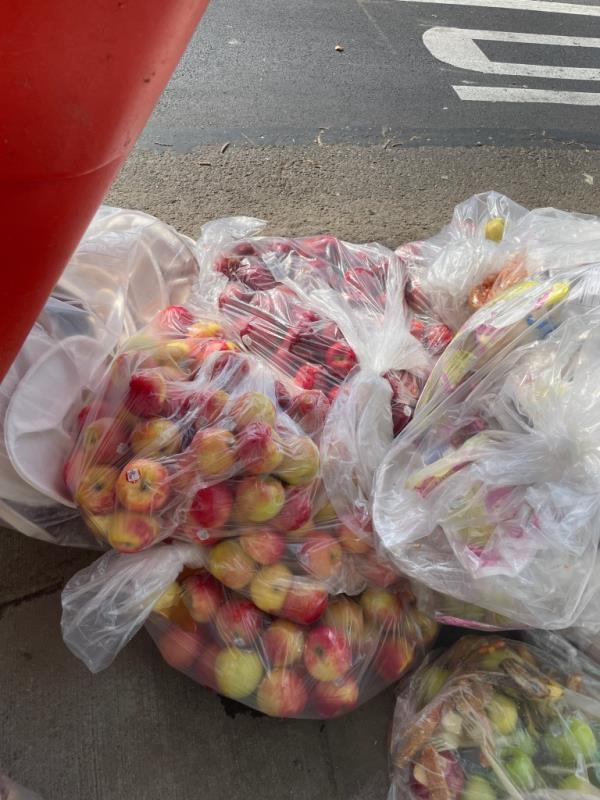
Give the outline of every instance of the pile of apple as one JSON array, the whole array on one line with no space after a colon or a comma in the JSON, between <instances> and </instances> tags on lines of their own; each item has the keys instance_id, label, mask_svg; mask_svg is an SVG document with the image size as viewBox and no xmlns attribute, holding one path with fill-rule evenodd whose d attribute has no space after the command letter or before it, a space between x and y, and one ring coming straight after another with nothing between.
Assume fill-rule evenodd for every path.
<instances>
[{"instance_id":1,"label":"pile of apple","mask_svg":"<svg viewBox=\"0 0 600 800\"><path fill-rule=\"evenodd\" d=\"M216 690L278 716L330 716L349 709L400 676L410 665L419 647L433 637L433 623L415 611L410 594L385 588L397 586L398 575L375 555L371 534L359 535L339 522L321 483L318 437L329 411L329 400L321 389L306 389L273 374L270 363L242 351L243 343L219 319L199 318L183 307L170 307L161 312L146 330L129 341L112 365L100 393L78 413L78 442L65 467L65 480L91 531L106 545L122 552L126 558L163 540L184 539L197 545L204 570L184 573L159 604L157 619L161 651L168 662Z\"/></svg>"},{"instance_id":2,"label":"pile of apple","mask_svg":"<svg viewBox=\"0 0 600 800\"><path fill-rule=\"evenodd\" d=\"M325 418L322 395L275 381L269 367L239 349L218 320L196 319L183 308L171 307L161 313L147 332L130 340L116 361L99 396L79 414L81 430L76 447L65 468L65 479L91 531L109 546L122 552L138 552L167 537L186 538L207 549L207 568L229 589L246 593L261 610L304 622L311 621L321 614L331 592L358 591L369 581L385 586L395 581L395 574L377 560L372 543L357 536L337 521L319 480L319 451L308 432L318 431Z\"/></svg>"},{"instance_id":3,"label":"pile of apple","mask_svg":"<svg viewBox=\"0 0 600 800\"><path fill-rule=\"evenodd\" d=\"M290 259L295 269L315 270L340 297L351 315L353 308L366 308L382 321L387 309L387 279L394 254L377 245L358 246L342 242L330 234L296 239L255 237L235 242L211 254L211 268L227 277L228 282L219 297L219 308L235 327L246 348L265 359L302 389L318 390L332 403L341 384L357 364L357 357L336 323L309 307L290 286L276 279L278 266ZM395 435L399 433L410 420L422 386L421 381L408 370L388 370L385 375L392 388L392 409ZM445 326L435 325L425 331L415 318L410 332L435 348L451 334Z\"/></svg>"},{"instance_id":4,"label":"pile of apple","mask_svg":"<svg viewBox=\"0 0 600 800\"><path fill-rule=\"evenodd\" d=\"M327 718L348 712L400 678L412 665L417 656L432 644L437 632L436 624L415 609L413 596L405 585L395 592L372 588L353 599L340 594L309 624L300 624L266 614L250 601L224 589L211 575L201 570L185 570L156 603L148 628L168 664L223 695L254 707L271 716Z\"/></svg>"}]
</instances>

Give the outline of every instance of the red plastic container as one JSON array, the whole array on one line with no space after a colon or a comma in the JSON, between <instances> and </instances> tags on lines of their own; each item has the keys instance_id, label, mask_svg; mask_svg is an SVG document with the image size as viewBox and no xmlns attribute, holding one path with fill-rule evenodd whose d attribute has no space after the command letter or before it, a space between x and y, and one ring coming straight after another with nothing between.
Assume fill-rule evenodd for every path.
<instances>
[{"instance_id":1,"label":"red plastic container","mask_svg":"<svg viewBox=\"0 0 600 800\"><path fill-rule=\"evenodd\" d=\"M0 117L0 264L0 308L2 335L0 354L0 381L6 372L115 175L136 140L175 67L207 5L209 0L21 0L3 5L0 32L0 96L3 102Z\"/></svg>"}]
</instances>

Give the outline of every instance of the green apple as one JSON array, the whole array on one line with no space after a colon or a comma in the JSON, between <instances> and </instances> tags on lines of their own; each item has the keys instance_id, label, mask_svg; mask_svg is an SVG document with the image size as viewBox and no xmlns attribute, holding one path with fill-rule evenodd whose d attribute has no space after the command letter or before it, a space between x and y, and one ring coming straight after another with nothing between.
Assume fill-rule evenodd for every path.
<instances>
[{"instance_id":1,"label":"green apple","mask_svg":"<svg viewBox=\"0 0 600 800\"><path fill-rule=\"evenodd\" d=\"M507 755L515 755L519 753L524 753L531 757L535 754L537 747L536 741L524 728L519 728L508 738L503 750Z\"/></svg>"},{"instance_id":2,"label":"green apple","mask_svg":"<svg viewBox=\"0 0 600 800\"><path fill-rule=\"evenodd\" d=\"M472 775L467 780L464 787L462 795L462 800L495 800L496 794L490 782L478 775Z\"/></svg>"},{"instance_id":3,"label":"green apple","mask_svg":"<svg viewBox=\"0 0 600 800\"><path fill-rule=\"evenodd\" d=\"M433 665L425 670L421 680L419 692L419 704L422 708L432 701L445 685L451 675L448 669L435 665Z\"/></svg>"},{"instance_id":4,"label":"green apple","mask_svg":"<svg viewBox=\"0 0 600 800\"><path fill-rule=\"evenodd\" d=\"M254 692L258 686L263 675L263 666L259 657L256 652L240 649L236 647L224 648L217 656L215 663L215 672L218 690L222 694L237 700L241 700Z\"/></svg>"},{"instance_id":5,"label":"green apple","mask_svg":"<svg viewBox=\"0 0 600 800\"><path fill-rule=\"evenodd\" d=\"M493 696L487 709L488 716L493 726L500 734L505 736L511 734L516 728L518 721L518 713L516 703L510 698L500 693L496 692Z\"/></svg>"},{"instance_id":6,"label":"green apple","mask_svg":"<svg viewBox=\"0 0 600 800\"><path fill-rule=\"evenodd\" d=\"M574 774L571 774L563 779L560 783L558 788L562 790L568 790L580 792L587 794L597 794L597 790L587 781Z\"/></svg>"},{"instance_id":7,"label":"green apple","mask_svg":"<svg viewBox=\"0 0 600 800\"><path fill-rule=\"evenodd\" d=\"M515 755L506 763L505 768L510 779L517 788L522 790L529 791L533 790L535 786L535 767L531 758L523 752Z\"/></svg>"},{"instance_id":8,"label":"green apple","mask_svg":"<svg viewBox=\"0 0 600 800\"><path fill-rule=\"evenodd\" d=\"M591 760L596 753L597 745L595 736L590 726L581 720L573 719L570 723L567 730L557 735L547 735L545 740L548 749L553 756L561 765L568 766L575 765L580 757L587 761Z\"/></svg>"}]
</instances>

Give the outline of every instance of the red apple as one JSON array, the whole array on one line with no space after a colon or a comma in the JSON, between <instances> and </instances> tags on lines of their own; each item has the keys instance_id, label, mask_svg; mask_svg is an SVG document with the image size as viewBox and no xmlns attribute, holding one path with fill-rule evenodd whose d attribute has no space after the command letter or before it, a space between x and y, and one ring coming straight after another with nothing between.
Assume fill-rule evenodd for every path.
<instances>
[{"instance_id":1,"label":"red apple","mask_svg":"<svg viewBox=\"0 0 600 800\"><path fill-rule=\"evenodd\" d=\"M170 492L170 479L168 469L162 464L151 459L139 458L131 461L123 468L116 482L115 489L118 500L126 509L136 512L145 513L158 511L163 508L169 498Z\"/></svg>"},{"instance_id":2,"label":"red apple","mask_svg":"<svg viewBox=\"0 0 600 800\"><path fill-rule=\"evenodd\" d=\"M113 511L116 503L115 494L115 487L119 474L117 469L104 465L95 465L88 468L77 482L77 487L74 497L75 503L83 510L91 514L98 514L109 513Z\"/></svg>"},{"instance_id":3,"label":"red apple","mask_svg":"<svg viewBox=\"0 0 600 800\"><path fill-rule=\"evenodd\" d=\"M425 330L425 323L421 320L417 318L412 318L410 325L410 334L414 337L420 341L422 341L424 336Z\"/></svg>"},{"instance_id":4,"label":"red apple","mask_svg":"<svg viewBox=\"0 0 600 800\"><path fill-rule=\"evenodd\" d=\"M285 382L276 379L275 385L276 397L278 406L284 411L287 411L290 407L293 400L293 395Z\"/></svg>"},{"instance_id":5,"label":"red apple","mask_svg":"<svg viewBox=\"0 0 600 800\"><path fill-rule=\"evenodd\" d=\"M362 640L365 628L362 608L358 603L349 598L342 595L338 595L330 601L325 612L323 620L325 624L342 632L347 640L353 645L358 645Z\"/></svg>"},{"instance_id":6,"label":"red apple","mask_svg":"<svg viewBox=\"0 0 600 800\"><path fill-rule=\"evenodd\" d=\"M326 362L329 368L337 374L341 376L346 376L357 363L356 355L350 346L343 342L337 342L328 348L326 355Z\"/></svg>"},{"instance_id":7,"label":"red apple","mask_svg":"<svg viewBox=\"0 0 600 800\"><path fill-rule=\"evenodd\" d=\"M227 587L237 592L247 586L253 578L256 566L254 562L244 551L238 542L233 540L223 540L210 549L208 563L208 568L212 575Z\"/></svg>"},{"instance_id":8,"label":"red apple","mask_svg":"<svg viewBox=\"0 0 600 800\"><path fill-rule=\"evenodd\" d=\"M185 333L194 320L194 317L190 311L183 306L179 305L171 305L160 311L154 321L152 327L162 331Z\"/></svg>"},{"instance_id":9,"label":"red apple","mask_svg":"<svg viewBox=\"0 0 600 800\"><path fill-rule=\"evenodd\" d=\"M250 647L260 634L265 624L266 617L248 600L242 599L236 599L228 601L218 609L215 619L215 623L218 634L224 644L239 647Z\"/></svg>"},{"instance_id":10,"label":"red apple","mask_svg":"<svg viewBox=\"0 0 600 800\"><path fill-rule=\"evenodd\" d=\"M453 334L450 328L449 328L441 322L428 328L425 337L425 345L429 351L436 355L441 353L453 339Z\"/></svg>"},{"instance_id":11,"label":"red apple","mask_svg":"<svg viewBox=\"0 0 600 800\"><path fill-rule=\"evenodd\" d=\"M320 681L334 681L340 679L350 668L352 664L352 654L350 645L342 632L328 626L321 625L311 630L308 635L304 651L304 665L313 678Z\"/></svg>"},{"instance_id":12,"label":"red apple","mask_svg":"<svg viewBox=\"0 0 600 800\"><path fill-rule=\"evenodd\" d=\"M287 490L285 496L285 502L280 512L272 519L270 524L276 529L284 532L297 530L301 528L310 520L312 512L312 499L310 491L303 487L294 487Z\"/></svg>"},{"instance_id":13,"label":"red apple","mask_svg":"<svg viewBox=\"0 0 600 800\"><path fill-rule=\"evenodd\" d=\"M210 389L196 389L194 382L174 382L167 385L167 398L164 410L165 416L180 416L189 415L198 427L212 425L223 415L223 411L229 399L229 395L221 389L214 390Z\"/></svg>"},{"instance_id":14,"label":"red apple","mask_svg":"<svg viewBox=\"0 0 600 800\"><path fill-rule=\"evenodd\" d=\"M359 569L364 578L371 584L384 589L396 583L398 579L398 574L394 569L379 559L374 551L372 553L364 554L361 559Z\"/></svg>"},{"instance_id":15,"label":"red apple","mask_svg":"<svg viewBox=\"0 0 600 800\"><path fill-rule=\"evenodd\" d=\"M328 682L318 682L313 689L312 698L315 708L319 716L325 718L331 718L348 712L356 707L359 697L359 685L353 677L348 676L340 681Z\"/></svg>"},{"instance_id":16,"label":"red apple","mask_svg":"<svg viewBox=\"0 0 600 800\"><path fill-rule=\"evenodd\" d=\"M233 308L238 313L246 310L249 303L254 293L246 287L235 283L229 283L220 294L218 300L219 308L230 314Z\"/></svg>"},{"instance_id":17,"label":"red apple","mask_svg":"<svg viewBox=\"0 0 600 800\"><path fill-rule=\"evenodd\" d=\"M207 623L214 617L224 600L224 594L221 585L210 574L203 572L188 576L183 582L183 600L192 618L199 623Z\"/></svg>"},{"instance_id":18,"label":"red apple","mask_svg":"<svg viewBox=\"0 0 600 800\"><path fill-rule=\"evenodd\" d=\"M276 619L262 635L262 641L269 663L272 667L283 666L289 666L299 661L302 657L306 636L305 630L298 625L286 619Z\"/></svg>"},{"instance_id":19,"label":"red apple","mask_svg":"<svg viewBox=\"0 0 600 800\"><path fill-rule=\"evenodd\" d=\"M117 551L128 553L141 551L158 541L161 537L161 530L160 521L151 515L128 512L116 512L110 516L107 528L107 539L110 546Z\"/></svg>"},{"instance_id":20,"label":"red apple","mask_svg":"<svg viewBox=\"0 0 600 800\"><path fill-rule=\"evenodd\" d=\"M182 443L182 436L178 425L170 420L159 418L153 418L140 421L134 429L130 438L131 448L136 455L142 454L148 457L167 457L180 452Z\"/></svg>"},{"instance_id":21,"label":"red apple","mask_svg":"<svg viewBox=\"0 0 600 800\"><path fill-rule=\"evenodd\" d=\"M199 656L202 648L202 638L200 634L196 632L187 632L176 627L171 627L161 636L157 643L160 652L164 660L172 667L179 670L184 670L190 668Z\"/></svg>"},{"instance_id":22,"label":"red apple","mask_svg":"<svg viewBox=\"0 0 600 800\"><path fill-rule=\"evenodd\" d=\"M124 427L114 419L106 417L95 420L84 427L81 436L83 450L89 458L97 463L114 463L128 453L127 445L128 435Z\"/></svg>"},{"instance_id":23,"label":"red apple","mask_svg":"<svg viewBox=\"0 0 600 800\"><path fill-rule=\"evenodd\" d=\"M199 489L195 494L192 500L188 516L188 523L207 529L219 529L224 527L230 518L233 502L233 495L228 483L219 483Z\"/></svg>"},{"instance_id":24,"label":"red apple","mask_svg":"<svg viewBox=\"0 0 600 800\"><path fill-rule=\"evenodd\" d=\"M221 379L226 381L229 386L235 386L248 374L250 367L249 361L246 355L237 351L228 350L213 354L203 366L203 377L210 382L221 376Z\"/></svg>"},{"instance_id":25,"label":"red apple","mask_svg":"<svg viewBox=\"0 0 600 800\"><path fill-rule=\"evenodd\" d=\"M308 572L319 579L326 580L334 576L341 570L343 562L343 552L341 546L334 537L322 532L314 531L308 538L301 548L299 555L300 562Z\"/></svg>"},{"instance_id":26,"label":"red apple","mask_svg":"<svg viewBox=\"0 0 600 800\"><path fill-rule=\"evenodd\" d=\"M379 675L386 681L397 681L411 665L414 657L415 645L413 642L409 642L403 635L399 634L387 638L380 646L377 654L375 666Z\"/></svg>"},{"instance_id":27,"label":"red apple","mask_svg":"<svg viewBox=\"0 0 600 800\"><path fill-rule=\"evenodd\" d=\"M260 316L254 315L246 319L239 329L239 335L246 347L253 352L263 355L271 354L284 340L285 329L282 325L280 320L270 314L265 314Z\"/></svg>"},{"instance_id":28,"label":"red apple","mask_svg":"<svg viewBox=\"0 0 600 800\"><path fill-rule=\"evenodd\" d=\"M330 402L322 391L314 390L305 390L293 399L290 404L288 413L301 427L305 432L314 435L320 431L323 426L330 409Z\"/></svg>"},{"instance_id":29,"label":"red apple","mask_svg":"<svg viewBox=\"0 0 600 800\"><path fill-rule=\"evenodd\" d=\"M277 282L270 271L265 265L258 261L253 260L249 263L241 263L236 273L236 278L247 286L258 291L265 291L273 288L277 286Z\"/></svg>"},{"instance_id":30,"label":"red apple","mask_svg":"<svg viewBox=\"0 0 600 800\"><path fill-rule=\"evenodd\" d=\"M326 590L312 579L296 576L291 582L280 614L287 619L305 625L311 624L322 616L328 604L328 595Z\"/></svg>"},{"instance_id":31,"label":"red apple","mask_svg":"<svg viewBox=\"0 0 600 800\"><path fill-rule=\"evenodd\" d=\"M277 717L294 717L299 715L307 705L308 695L302 676L290 669L277 668L267 673L260 684L257 691L257 706L260 711L270 716Z\"/></svg>"},{"instance_id":32,"label":"red apple","mask_svg":"<svg viewBox=\"0 0 600 800\"><path fill-rule=\"evenodd\" d=\"M325 373L322 367L316 365L306 364L299 368L294 377L294 382L303 389L311 390L318 389L324 389L327 382L325 378Z\"/></svg>"},{"instance_id":33,"label":"red apple","mask_svg":"<svg viewBox=\"0 0 600 800\"><path fill-rule=\"evenodd\" d=\"M157 369L149 369L133 373L129 383L129 391L125 403L128 410L135 415L143 417L153 417L161 415L167 396L167 382L161 371Z\"/></svg>"},{"instance_id":34,"label":"red apple","mask_svg":"<svg viewBox=\"0 0 600 800\"><path fill-rule=\"evenodd\" d=\"M210 360L210 357L217 353L230 352L238 352L239 348L235 343L229 340L219 339L201 339L193 340L189 340L192 344L192 354L195 361L196 365L201 365Z\"/></svg>"},{"instance_id":35,"label":"red apple","mask_svg":"<svg viewBox=\"0 0 600 800\"><path fill-rule=\"evenodd\" d=\"M189 408L196 416L196 420L197 424L205 424L212 425L223 415L224 409L229 400L229 395L224 391L220 389L214 390L205 390L192 396Z\"/></svg>"},{"instance_id":36,"label":"red apple","mask_svg":"<svg viewBox=\"0 0 600 800\"><path fill-rule=\"evenodd\" d=\"M258 474L271 472L277 468L283 459L283 452L272 428L264 423L260 422L254 422L245 426L238 435L237 457L248 474Z\"/></svg>"},{"instance_id":37,"label":"red apple","mask_svg":"<svg viewBox=\"0 0 600 800\"><path fill-rule=\"evenodd\" d=\"M245 552L257 563L267 566L275 563L280 560L284 552L286 543L284 537L279 533L269 529L258 528L258 529L244 532L240 539L240 543Z\"/></svg>"}]
</instances>

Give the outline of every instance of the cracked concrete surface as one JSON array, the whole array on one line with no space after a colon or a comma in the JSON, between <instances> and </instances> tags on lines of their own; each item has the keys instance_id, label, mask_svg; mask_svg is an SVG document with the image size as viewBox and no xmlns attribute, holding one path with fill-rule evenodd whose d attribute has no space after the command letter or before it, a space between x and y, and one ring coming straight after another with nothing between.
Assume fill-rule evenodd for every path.
<instances>
[{"instance_id":1,"label":"cracked concrete surface","mask_svg":"<svg viewBox=\"0 0 600 800\"><path fill-rule=\"evenodd\" d=\"M165 666L146 634L140 634L105 672L94 676L65 649L60 637L59 587L75 572L97 557L95 552L53 547L0 529L0 765L11 777L39 792L47 800L222 800L233 798L370 800L385 797L387 782L387 738L393 703L390 691L348 716L330 723L268 720L222 700ZM298 147L201 148L185 154L136 151L129 159L109 195L111 204L141 208L162 218L193 236L202 223L214 217L245 213L265 218L274 232L296 234L329 229L350 240L378 240L390 246L434 232L447 221L455 204L473 193L494 188L529 206L553 205L583 212L600 213L600 152L581 149L414 149L315 145Z\"/></svg>"}]
</instances>

